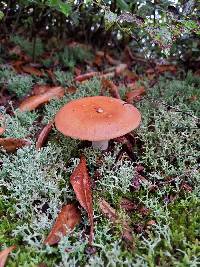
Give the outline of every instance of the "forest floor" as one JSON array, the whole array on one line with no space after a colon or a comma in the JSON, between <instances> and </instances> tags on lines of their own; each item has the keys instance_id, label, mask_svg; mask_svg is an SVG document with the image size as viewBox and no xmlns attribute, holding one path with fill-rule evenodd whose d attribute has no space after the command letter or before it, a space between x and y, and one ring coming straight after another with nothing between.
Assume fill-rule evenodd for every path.
<instances>
[{"instance_id":1,"label":"forest floor","mask_svg":"<svg viewBox=\"0 0 200 267\"><path fill-rule=\"evenodd\" d=\"M50 50L44 51L41 43L37 41L35 50L36 63L31 63L30 54L30 43L19 36L15 36L1 47L0 92L1 131L0 172L0 241L1 251L13 245L7 260L7 266L13 267L28 266L96 266L183 266L194 267L200 265L200 176L198 167L200 154L199 143L200 77L189 72L185 73L174 65L155 65L152 69L138 57L134 65L130 53L119 59L100 51L96 53L89 51L83 45L71 44L61 51ZM61 135L51 123L56 113L66 102L83 97L99 95L101 93L120 98L133 104L138 108L142 115L141 125L134 132L110 141L107 151L102 152L91 147L90 142L77 140ZM89 245L89 234L91 219L87 214L88 210L80 206L78 199L70 182L70 178L79 161L80 155L85 155L91 184L93 206L94 240ZM53 245L46 244L45 241L64 205L73 203L81 211L81 220L76 222L76 227L64 236L59 236L59 242ZM46 144L41 137L41 130L46 129ZM90 77L80 76L81 74L91 72ZM46 95L49 90L53 90L53 97ZM33 96L37 99L35 104Z\"/></svg>"}]
</instances>

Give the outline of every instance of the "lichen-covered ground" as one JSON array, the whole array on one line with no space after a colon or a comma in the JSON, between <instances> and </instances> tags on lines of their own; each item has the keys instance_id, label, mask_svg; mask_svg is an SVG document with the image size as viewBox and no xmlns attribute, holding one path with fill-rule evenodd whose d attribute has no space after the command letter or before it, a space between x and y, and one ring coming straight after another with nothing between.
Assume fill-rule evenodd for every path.
<instances>
[{"instance_id":1,"label":"lichen-covered ground","mask_svg":"<svg viewBox=\"0 0 200 267\"><path fill-rule=\"evenodd\" d=\"M25 138L31 141L32 145L20 149L15 153L0 152L0 241L1 249L11 245L16 245L16 249L11 254L7 262L7 266L12 267L26 266L30 267L37 266L42 263L48 266L178 266L200 266L200 176L198 168L200 152L199 145L199 123L198 119L200 108L199 98L200 78L188 73L184 79L161 77L154 87L150 88L146 85L147 94L136 105L142 115L142 125L129 138L129 151L124 140L111 140L108 152L94 151L87 142L82 142L62 136L54 127L48 138L48 143L39 151L34 148L37 134L63 104L71 100L85 96L98 95L100 90L100 82L97 77L77 86L77 91L73 94L67 94L61 99L55 99L36 111L22 112L16 109L13 115L6 114L2 106L1 111L6 119L6 130L3 137ZM88 168L92 182L95 230L93 247L88 247L88 232L89 224L86 212L81 209L82 217L81 224L77 226L73 233L62 238L58 245L54 246L43 245L43 241L49 232L63 204L75 202L76 198L69 181L70 176L78 162L81 152L86 156ZM35 77L27 76L21 87L16 87L18 77L6 65L0 72L1 85L6 81L11 94L18 92L18 98L26 93L26 88L38 81ZM114 224L101 213L98 204L99 198L103 198L117 211L119 218L118 222ZM122 236L124 220L129 222L134 240L134 248L128 246ZM69 74L64 81L66 73L57 70L57 78L61 85L69 86L71 82ZM132 202L132 211L126 212L125 198ZM119 90L123 98L125 88Z\"/></svg>"}]
</instances>

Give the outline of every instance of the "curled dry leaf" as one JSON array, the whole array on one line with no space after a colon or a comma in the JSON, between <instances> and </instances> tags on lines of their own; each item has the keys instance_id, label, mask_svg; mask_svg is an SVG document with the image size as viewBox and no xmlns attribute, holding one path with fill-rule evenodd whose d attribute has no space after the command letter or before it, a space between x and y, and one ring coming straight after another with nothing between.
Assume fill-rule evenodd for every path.
<instances>
[{"instance_id":1,"label":"curled dry leaf","mask_svg":"<svg viewBox=\"0 0 200 267\"><path fill-rule=\"evenodd\" d=\"M84 73L86 74L81 74L75 77L75 81L77 82L81 82L92 78L100 75L100 73L98 72L92 71L94 72Z\"/></svg>"},{"instance_id":2,"label":"curled dry leaf","mask_svg":"<svg viewBox=\"0 0 200 267\"><path fill-rule=\"evenodd\" d=\"M77 88L73 86L68 87L65 91L66 91L66 93L70 94L74 94L77 90Z\"/></svg>"},{"instance_id":3,"label":"curled dry leaf","mask_svg":"<svg viewBox=\"0 0 200 267\"><path fill-rule=\"evenodd\" d=\"M11 246L7 248L0 252L0 267L4 267L8 256L11 251L12 253L12 249L13 251L16 247L14 246L15 245Z\"/></svg>"},{"instance_id":4,"label":"curled dry leaf","mask_svg":"<svg viewBox=\"0 0 200 267\"><path fill-rule=\"evenodd\" d=\"M102 81L101 94L104 95L105 90L108 90L111 96L115 98L121 99L120 96L118 89L118 87L110 80L104 78L103 80L102 78Z\"/></svg>"},{"instance_id":5,"label":"curled dry leaf","mask_svg":"<svg viewBox=\"0 0 200 267\"><path fill-rule=\"evenodd\" d=\"M141 96L145 94L145 88L143 86L139 86L141 87L138 87L131 91L126 93L126 102L131 104L133 101L137 101L141 99Z\"/></svg>"},{"instance_id":6,"label":"curled dry leaf","mask_svg":"<svg viewBox=\"0 0 200 267\"><path fill-rule=\"evenodd\" d=\"M122 224L122 228L123 228L122 233L122 237L133 249L134 247L134 242L132 234L132 229L129 225L128 221L122 220L124 221L121 221L115 209L111 207L109 203L103 199L100 199L99 202L99 206L102 213L110 220L115 224Z\"/></svg>"},{"instance_id":7,"label":"curled dry leaf","mask_svg":"<svg viewBox=\"0 0 200 267\"><path fill-rule=\"evenodd\" d=\"M70 183L71 183L77 198L81 206L87 211L90 223L90 234L89 243L91 244L93 240L94 231L93 212L92 195L91 188L90 179L87 168L85 156L81 156L80 162L73 172L70 178Z\"/></svg>"},{"instance_id":8,"label":"curled dry leaf","mask_svg":"<svg viewBox=\"0 0 200 267\"><path fill-rule=\"evenodd\" d=\"M56 244L60 241L61 237L66 235L69 231L74 229L76 225L80 223L81 219L81 216L80 211L76 205L72 204L68 204L63 207L56 220L51 231L48 236L44 241L44 244L52 245Z\"/></svg>"},{"instance_id":9,"label":"curled dry leaf","mask_svg":"<svg viewBox=\"0 0 200 267\"><path fill-rule=\"evenodd\" d=\"M18 149L24 146L31 145L30 141L22 139L14 138L0 138L0 147L4 147L2 148L6 150L6 152L14 152Z\"/></svg>"},{"instance_id":10,"label":"curled dry leaf","mask_svg":"<svg viewBox=\"0 0 200 267\"><path fill-rule=\"evenodd\" d=\"M35 95L30 97L26 99L20 104L19 109L22 111L30 111L34 110L42 104L46 103L53 99L54 98L59 98L63 97L65 92L63 87L61 87L57 86L59 87L54 87L50 88L47 92L44 93L39 95Z\"/></svg>"},{"instance_id":11,"label":"curled dry leaf","mask_svg":"<svg viewBox=\"0 0 200 267\"><path fill-rule=\"evenodd\" d=\"M51 132L53 125L54 122L52 121L50 122L46 125L44 127L40 133L37 139L36 144L36 149L40 149L43 146L47 139L50 132Z\"/></svg>"},{"instance_id":12,"label":"curled dry leaf","mask_svg":"<svg viewBox=\"0 0 200 267\"><path fill-rule=\"evenodd\" d=\"M133 211L137 209L138 207L138 205L137 204L133 202L128 199L124 198L123 197L120 203L120 207L126 211Z\"/></svg>"},{"instance_id":13,"label":"curled dry leaf","mask_svg":"<svg viewBox=\"0 0 200 267\"><path fill-rule=\"evenodd\" d=\"M159 73L170 72L171 72L175 74L177 71L177 67L174 65L166 64L162 64L164 65L158 65L157 64L156 69Z\"/></svg>"},{"instance_id":14,"label":"curled dry leaf","mask_svg":"<svg viewBox=\"0 0 200 267\"><path fill-rule=\"evenodd\" d=\"M36 68L31 66L25 65L26 66L22 66L21 69L25 72L29 74L41 77L44 76L42 72Z\"/></svg>"},{"instance_id":15,"label":"curled dry leaf","mask_svg":"<svg viewBox=\"0 0 200 267\"><path fill-rule=\"evenodd\" d=\"M34 95L38 95L43 94L48 91L48 90L53 87L51 87L48 85L41 85L37 84L33 87L32 94Z\"/></svg>"}]
</instances>

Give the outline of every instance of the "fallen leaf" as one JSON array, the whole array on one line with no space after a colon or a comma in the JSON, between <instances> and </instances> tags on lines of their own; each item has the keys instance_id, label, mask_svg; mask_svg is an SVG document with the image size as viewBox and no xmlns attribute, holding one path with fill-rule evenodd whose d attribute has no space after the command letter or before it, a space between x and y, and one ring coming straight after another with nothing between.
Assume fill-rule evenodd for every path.
<instances>
[{"instance_id":1,"label":"fallen leaf","mask_svg":"<svg viewBox=\"0 0 200 267\"><path fill-rule=\"evenodd\" d=\"M102 81L101 94L104 95L105 90L108 90L111 96L115 98L121 99L120 96L118 89L118 87L110 80L104 78L103 80L102 78Z\"/></svg>"},{"instance_id":2,"label":"fallen leaf","mask_svg":"<svg viewBox=\"0 0 200 267\"><path fill-rule=\"evenodd\" d=\"M123 197L120 203L120 207L126 211L133 211L137 209L138 207L138 205L137 204L133 202L128 199L124 198Z\"/></svg>"},{"instance_id":3,"label":"fallen leaf","mask_svg":"<svg viewBox=\"0 0 200 267\"><path fill-rule=\"evenodd\" d=\"M134 102L132 101L137 101L141 99L141 96L145 94L145 88L143 86L139 86L141 87L138 87L131 91L126 93L126 102L130 104Z\"/></svg>"},{"instance_id":4,"label":"fallen leaf","mask_svg":"<svg viewBox=\"0 0 200 267\"><path fill-rule=\"evenodd\" d=\"M73 94L77 91L77 88L75 86L72 86L68 87L65 91L66 93Z\"/></svg>"},{"instance_id":5,"label":"fallen leaf","mask_svg":"<svg viewBox=\"0 0 200 267\"><path fill-rule=\"evenodd\" d=\"M0 267L4 267L8 256L11 251L12 253L12 249L13 251L16 247L14 246L15 245L11 246L7 248L0 252Z\"/></svg>"},{"instance_id":6,"label":"fallen leaf","mask_svg":"<svg viewBox=\"0 0 200 267\"><path fill-rule=\"evenodd\" d=\"M43 146L47 139L50 132L51 132L53 125L54 122L52 121L50 122L46 125L44 127L40 133L37 139L36 144L36 149L40 149Z\"/></svg>"},{"instance_id":7,"label":"fallen leaf","mask_svg":"<svg viewBox=\"0 0 200 267\"><path fill-rule=\"evenodd\" d=\"M2 148L6 150L6 152L13 152L20 148L24 146L30 145L31 144L30 141L24 140L25 139L11 138L0 138L0 147L4 147Z\"/></svg>"},{"instance_id":8,"label":"fallen leaf","mask_svg":"<svg viewBox=\"0 0 200 267\"><path fill-rule=\"evenodd\" d=\"M122 224L122 238L132 247L130 248L134 248L134 242L132 234L132 229L129 225L128 221L122 220L124 221L120 221L120 219L118 215L117 214L116 210L110 206L110 204L103 199L100 199L99 204L100 209L103 214L115 224Z\"/></svg>"},{"instance_id":9,"label":"fallen leaf","mask_svg":"<svg viewBox=\"0 0 200 267\"><path fill-rule=\"evenodd\" d=\"M80 223L81 219L81 216L80 211L76 205L72 204L68 204L64 206L63 205L61 212L59 213L54 225L53 226L51 231L48 236L44 241L44 244L52 245L56 244L60 241L61 237L66 235L69 231L74 229L76 225Z\"/></svg>"},{"instance_id":10,"label":"fallen leaf","mask_svg":"<svg viewBox=\"0 0 200 267\"><path fill-rule=\"evenodd\" d=\"M48 85L41 85L37 84L33 87L32 94L34 95L38 95L43 94L48 91L48 90L53 87L51 87Z\"/></svg>"},{"instance_id":11,"label":"fallen leaf","mask_svg":"<svg viewBox=\"0 0 200 267\"><path fill-rule=\"evenodd\" d=\"M157 65L156 67L156 69L159 73L170 72L171 72L175 74L177 71L177 69L175 65L165 64L161 65Z\"/></svg>"},{"instance_id":12,"label":"fallen leaf","mask_svg":"<svg viewBox=\"0 0 200 267\"><path fill-rule=\"evenodd\" d=\"M183 181L180 188L185 191L188 192L192 192L193 190L193 189L188 183L184 182Z\"/></svg>"},{"instance_id":13,"label":"fallen leaf","mask_svg":"<svg viewBox=\"0 0 200 267\"><path fill-rule=\"evenodd\" d=\"M24 63L24 61L20 60L12 62L11 63L11 64L14 69L17 73L21 73L22 71L22 66Z\"/></svg>"},{"instance_id":14,"label":"fallen leaf","mask_svg":"<svg viewBox=\"0 0 200 267\"><path fill-rule=\"evenodd\" d=\"M90 223L90 234L89 243L91 244L93 240L94 230L93 213L92 194L91 190L90 177L89 178L86 162L85 156L81 156L80 162L73 172L70 178L70 183L71 183L77 198L81 206L87 211Z\"/></svg>"},{"instance_id":15,"label":"fallen leaf","mask_svg":"<svg viewBox=\"0 0 200 267\"><path fill-rule=\"evenodd\" d=\"M57 83L55 75L51 69L47 69L46 71L49 77L52 81L54 85L57 85Z\"/></svg>"},{"instance_id":16,"label":"fallen leaf","mask_svg":"<svg viewBox=\"0 0 200 267\"><path fill-rule=\"evenodd\" d=\"M81 82L92 78L100 75L100 72L96 72L94 71L92 72L91 72L79 75L75 77L75 81L77 82Z\"/></svg>"},{"instance_id":17,"label":"fallen leaf","mask_svg":"<svg viewBox=\"0 0 200 267\"><path fill-rule=\"evenodd\" d=\"M19 106L19 109L22 111L30 111L34 110L42 104L46 103L53 99L54 98L59 98L63 97L65 92L63 87L59 87L53 87L51 88L46 92L44 94L36 95L29 97L22 102Z\"/></svg>"},{"instance_id":18,"label":"fallen leaf","mask_svg":"<svg viewBox=\"0 0 200 267\"><path fill-rule=\"evenodd\" d=\"M113 222L115 222L117 219L118 218L116 210L110 206L110 204L103 199L102 198L99 202L99 206L102 213L109 219Z\"/></svg>"},{"instance_id":19,"label":"fallen leaf","mask_svg":"<svg viewBox=\"0 0 200 267\"><path fill-rule=\"evenodd\" d=\"M44 76L43 72L42 72L39 70L31 66L27 65L23 66L20 68L25 72L29 74L41 77Z\"/></svg>"}]
</instances>

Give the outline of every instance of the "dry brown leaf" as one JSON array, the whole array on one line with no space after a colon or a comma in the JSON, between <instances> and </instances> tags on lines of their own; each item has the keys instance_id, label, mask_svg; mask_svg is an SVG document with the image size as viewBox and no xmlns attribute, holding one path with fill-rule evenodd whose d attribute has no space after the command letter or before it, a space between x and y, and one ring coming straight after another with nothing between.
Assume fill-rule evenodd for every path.
<instances>
[{"instance_id":1,"label":"dry brown leaf","mask_svg":"<svg viewBox=\"0 0 200 267\"><path fill-rule=\"evenodd\" d=\"M13 251L16 247L14 246L15 245L11 246L7 248L0 252L0 267L4 267L8 256L11 251L12 253L12 249Z\"/></svg>"},{"instance_id":2,"label":"dry brown leaf","mask_svg":"<svg viewBox=\"0 0 200 267\"><path fill-rule=\"evenodd\" d=\"M92 71L94 72L91 72L79 75L75 77L75 81L78 82L76 81L81 82L87 80L100 75L100 73L98 72Z\"/></svg>"},{"instance_id":3,"label":"dry brown leaf","mask_svg":"<svg viewBox=\"0 0 200 267\"><path fill-rule=\"evenodd\" d=\"M93 213L92 194L91 190L90 177L89 178L86 162L85 156L81 156L80 162L73 172L70 178L70 183L71 183L77 198L81 206L87 211L90 223L90 234L89 243L91 244L93 240L94 230Z\"/></svg>"},{"instance_id":4,"label":"dry brown leaf","mask_svg":"<svg viewBox=\"0 0 200 267\"><path fill-rule=\"evenodd\" d=\"M102 79L102 83L101 94L105 95L104 94L105 90L108 90L111 96L115 98L121 99L120 96L118 89L118 87L110 80L106 79Z\"/></svg>"},{"instance_id":5,"label":"dry brown leaf","mask_svg":"<svg viewBox=\"0 0 200 267\"><path fill-rule=\"evenodd\" d=\"M33 87L32 94L34 95L38 95L43 94L48 91L48 90L53 87L51 87L48 85L41 85L37 84Z\"/></svg>"},{"instance_id":6,"label":"dry brown leaf","mask_svg":"<svg viewBox=\"0 0 200 267\"><path fill-rule=\"evenodd\" d=\"M166 64L162 64L164 65L158 65L157 64L156 69L159 73L170 72L171 72L175 74L177 71L177 67L174 65Z\"/></svg>"},{"instance_id":7,"label":"dry brown leaf","mask_svg":"<svg viewBox=\"0 0 200 267\"><path fill-rule=\"evenodd\" d=\"M44 241L44 244L52 245L56 244L60 241L61 237L66 235L69 231L74 229L76 225L80 223L81 219L81 216L80 211L76 205L72 204L68 204L63 207L56 220L51 231L48 236Z\"/></svg>"},{"instance_id":8,"label":"dry brown leaf","mask_svg":"<svg viewBox=\"0 0 200 267\"><path fill-rule=\"evenodd\" d=\"M55 122L52 121L50 122L46 125L44 127L40 133L37 139L36 144L36 149L40 149L43 146L47 139L49 134L51 131L53 127L53 123Z\"/></svg>"},{"instance_id":9,"label":"dry brown leaf","mask_svg":"<svg viewBox=\"0 0 200 267\"><path fill-rule=\"evenodd\" d=\"M6 152L13 152L20 148L24 146L30 145L31 144L30 141L24 140L25 139L11 138L0 138L0 147L4 147L2 148L6 150Z\"/></svg>"},{"instance_id":10,"label":"dry brown leaf","mask_svg":"<svg viewBox=\"0 0 200 267\"><path fill-rule=\"evenodd\" d=\"M120 203L120 207L126 211L133 211L137 209L138 207L138 205L137 204L133 202L128 199L124 198L123 197Z\"/></svg>"},{"instance_id":11,"label":"dry brown leaf","mask_svg":"<svg viewBox=\"0 0 200 267\"><path fill-rule=\"evenodd\" d=\"M126 102L131 104L132 103L134 102L132 101L137 101L141 99L141 96L145 94L145 88L142 86L138 87L135 88L135 89L131 91L126 93Z\"/></svg>"},{"instance_id":12,"label":"dry brown leaf","mask_svg":"<svg viewBox=\"0 0 200 267\"><path fill-rule=\"evenodd\" d=\"M67 93L72 94L76 93L77 89L75 86L71 86L69 87L64 91Z\"/></svg>"},{"instance_id":13,"label":"dry brown leaf","mask_svg":"<svg viewBox=\"0 0 200 267\"><path fill-rule=\"evenodd\" d=\"M99 206L102 213L109 219L113 222L115 222L116 221L118 217L115 209L110 206L110 204L103 199L102 198L99 202Z\"/></svg>"},{"instance_id":14,"label":"dry brown leaf","mask_svg":"<svg viewBox=\"0 0 200 267\"><path fill-rule=\"evenodd\" d=\"M122 229L123 227L122 233L122 237L133 249L134 247L134 242L132 234L132 230L128 222L124 220L122 222L118 216L116 210L110 206L110 204L103 199L100 199L99 204L100 209L103 214L115 224L122 224Z\"/></svg>"},{"instance_id":15,"label":"dry brown leaf","mask_svg":"<svg viewBox=\"0 0 200 267\"><path fill-rule=\"evenodd\" d=\"M42 104L46 103L53 99L54 98L59 98L63 97L65 92L63 87L53 87L48 90L48 91L43 94L32 96L26 99L19 105L19 109L22 111L30 111L34 110Z\"/></svg>"},{"instance_id":16,"label":"dry brown leaf","mask_svg":"<svg viewBox=\"0 0 200 267\"><path fill-rule=\"evenodd\" d=\"M52 81L54 85L57 85L57 83L55 75L51 69L47 69L46 71L49 77Z\"/></svg>"},{"instance_id":17,"label":"dry brown leaf","mask_svg":"<svg viewBox=\"0 0 200 267\"><path fill-rule=\"evenodd\" d=\"M22 66L21 69L25 72L29 74L41 77L44 76L43 72L42 72L36 68L28 65L24 65L26 66Z\"/></svg>"}]
</instances>

